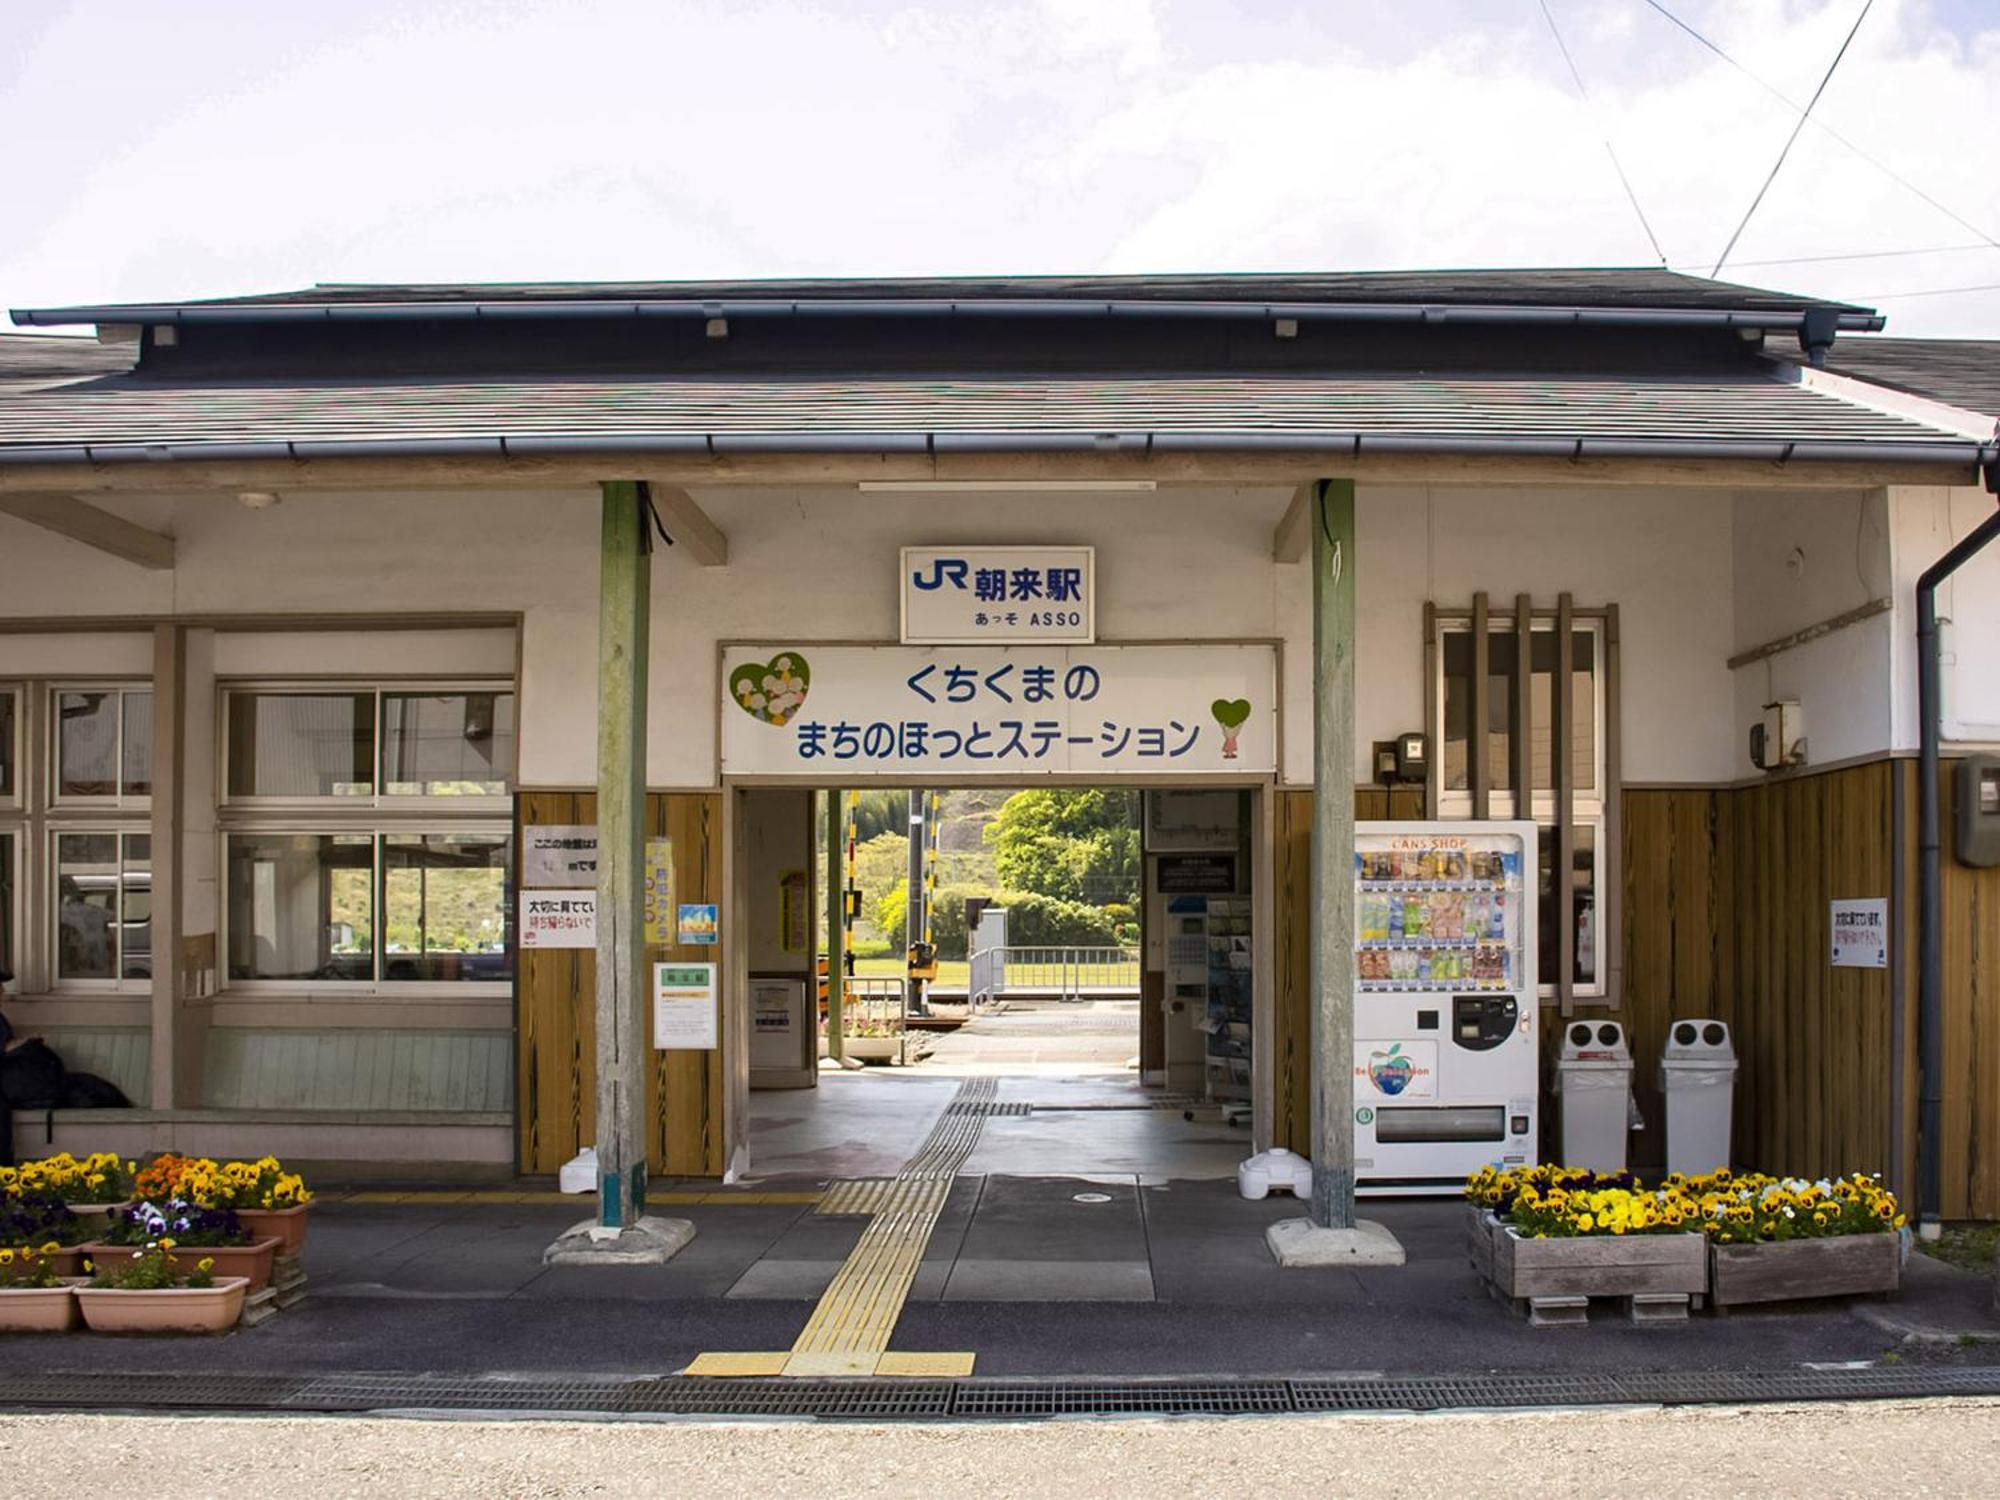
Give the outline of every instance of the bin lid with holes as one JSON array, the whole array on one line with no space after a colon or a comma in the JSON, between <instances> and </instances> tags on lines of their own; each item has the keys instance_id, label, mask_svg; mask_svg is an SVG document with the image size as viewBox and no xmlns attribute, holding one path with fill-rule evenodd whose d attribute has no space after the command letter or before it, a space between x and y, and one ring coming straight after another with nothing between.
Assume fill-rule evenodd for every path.
<instances>
[{"instance_id":1,"label":"bin lid with holes","mask_svg":"<svg viewBox=\"0 0 2000 1500\"><path fill-rule=\"evenodd\" d=\"M1736 1055L1728 1026L1720 1020L1697 1018L1678 1020L1671 1024L1661 1058L1662 1066L1710 1067L1735 1063Z\"/></svg>"},{"instance_id":2,"label":"bin lid with holes","mask_svg":"<svg viewBox=\"0 0 2000 1500\"><path fill-rule=\"evenodd\" d=\"M1631 1066L1632 1058L1624 1028L1617 1022L1598 1020L1576 1020L1563 1025L1557 1066L1564 1069L1582 1066Z\"/></svg>"}]
</instances>

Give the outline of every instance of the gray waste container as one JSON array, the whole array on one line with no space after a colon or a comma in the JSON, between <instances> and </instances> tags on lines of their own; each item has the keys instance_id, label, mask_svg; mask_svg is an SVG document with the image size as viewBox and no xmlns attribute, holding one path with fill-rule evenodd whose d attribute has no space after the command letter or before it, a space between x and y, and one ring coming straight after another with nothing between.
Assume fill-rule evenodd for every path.
<instances>
[{"instance_id":1,"label":"gray waste container","mask_svg":"<svg viewBox=\"0 0 2000 1500\"><path fill-rule=\"evenodd\" d=\"M1561 1165L1608 1174L1622 1173L1626 1168L1633 1061L1621 1024L1605 1021L1574 1021L1565 1026L1557 1066L1556 1091L1560 1099Z\"/></svg>"},{"instance_id":2,"label":"gray waste container","mask_svg":"<svg viewBox=\"0 0 2000 1500\"><path fill-rule=\"evenodd\" d=\"M1692 1176L1708 1173L1731 1164L1733 1097L1737 1061L1727 1024L1715 1019L1687 1019L1672 1023L1659 1067L1659 1083L1665 1099L1667 1170Z\"/></svg>"}]
</instances>

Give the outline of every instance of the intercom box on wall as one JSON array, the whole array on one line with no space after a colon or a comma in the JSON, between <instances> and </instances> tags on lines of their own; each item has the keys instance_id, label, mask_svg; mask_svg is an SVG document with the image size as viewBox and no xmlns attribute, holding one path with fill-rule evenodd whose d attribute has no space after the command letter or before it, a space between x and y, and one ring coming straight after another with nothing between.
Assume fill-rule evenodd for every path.
<instances>
[{"instance_id":1,"label":"intercom box on wall","mask_svg":"<svg viewBox=\"0 0 2000 1500\"><path fill-rule=\"evenodd\" d=\"M1763 718L1751 727L1749 733L1749 754L1754 765L1763 770L1772 771L1805 763L1807 747L1802 707L1797 701L1779 701L1764 705Z\"/></svg>"},{"instance_id":2,"label":"intercom box on wall","mask_svg":"<svg viewBox=\"0 0 2000 1500\"><path fill-rule=\"evenodd\" d=\"M1955 805L1954 854L1959 863L1977 868L2000 866L2000 756L1976 755L1960 760L1955 770L1954 801Z\"/></svg>"}]
</instances>

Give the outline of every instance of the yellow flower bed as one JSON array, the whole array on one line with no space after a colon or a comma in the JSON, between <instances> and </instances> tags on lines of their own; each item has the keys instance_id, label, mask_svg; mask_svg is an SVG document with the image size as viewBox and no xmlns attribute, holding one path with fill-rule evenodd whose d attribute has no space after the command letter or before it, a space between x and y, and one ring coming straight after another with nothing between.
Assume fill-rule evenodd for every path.
<instances>
[{"instance_id":1,"label":"yellow flower bed","mask_svg":"<svg viewBox=\"0 0 2000 1500\"><path fill-rule=\"evenodd\" d=\"M1721 1171L1693 1178L1673 1174L1651 1189L1626 1175L1614 1179L1557 1165L1504 1171L1485 1167L1468 1178L1464 1194L1475 1205L1493 1210L1522 1235L1532 1238L1703 1232L1716 1244L1762 1243L1898 1230L1907 1222L1892 1193L1872 1174L1813 1180Z\"/></svg>"},{"instance_id":2,"label":"yellow flower bed","mask_svg":"<svg viewBox=\"0 0 2000 1500\"><path fill-rule=\"evenodd\" d=\"M212 1159L166 1154L154 1159L136 1176L137 1195L150 1201L179 1200L200 1208L242 1210L281 1210L310 1203L312 1196L299 1173L287 1173L276 1158L267 1156L254 1162L234 1161L219 1163Z\"/></svg>"},{"instance_id":3,"label":"yellow flower bed","mask_svg":"<svg viewBox=\"0 0 2000 1500\"><path fill-rule=\"evenodd\" d=\"M123 1201L131 1196L136 1164L110 1153L93 1153L80 1161L67 1152L9 1167L0 1165L0 1197L20 1199L28 1197L55 1198L67 1203L98 1203Z\"/></svg>"}]
</instances>

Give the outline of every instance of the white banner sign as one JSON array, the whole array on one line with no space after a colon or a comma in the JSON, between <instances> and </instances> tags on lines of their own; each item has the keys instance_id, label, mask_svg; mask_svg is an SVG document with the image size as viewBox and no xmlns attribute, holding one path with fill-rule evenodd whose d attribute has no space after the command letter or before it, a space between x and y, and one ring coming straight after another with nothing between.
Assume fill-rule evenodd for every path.
<instances>
[{"instance_id":1,"label":"white banner sign","mask_svg":"<svg viewBox=\"0 0 2000 1500\"><path fill-rule=\"evenodd\" d=\"M732 775L920 774L1003 779L1044 775L1269 773L1276 764L1276 661L1273 647L1260 645L1052 647L862 647L760 645L728 647L723 663L722 766Z\"/></svg>"},{"instance_id":2,"label":"white banner sign","mask_svg":"<svg viewBox=\"0 0 2000 1500\"><path fill-rule=\"evenodd\" d=\"M1888 963L1888 916L1886 898L1835 901L1830 902L1831 965L1837 967L1885 968Z\"/></svg>"},{"instance_id":3,"label":"white banner sign","mask_svg":"<svg viewBox=\"0 0 2000 1500\"><path fill-rule=\"evenodd\" d=\"M596 945L596 891L587 889L544 891L522 891L519 896L520 910L518 945L523 949L590 949Z\"/></svg>"},{"instance_id":4,"label":"white banner sign","mask_svg":"<svg viewBox=\"0 0 2000 1500\"><path fill-rule=\"evenodd\" d=\"M523 831L521 883L524 887L559 888L595 887L597 880L597 830L592 825L572 826L527 826Z\"/></svg>"},{"instance_id":5,"label":"white banner sign","mask_svg":"<svg viewBox=\"0 0 2000 1500\"><path fill-rule=\"evenodd\" d=\"M679 1049L694 1050L713 1049L719 1046L717 1009L716 966L712 964L659 963L654 966L653 1046L658 1050Z\"/></svg>"},{"instance_id":6,"label":"white banner sign","mask_svg":"<svg viewBox=\"0 0 2000 1500\"><path fill-rule=\"evenodd\" d=\"M1084 546L976 547L903 547L901 554L902 640L909 644L980 644L993 642L1088 643L1094 640L1094 548Z\"/></svg>"}]
</instances>

